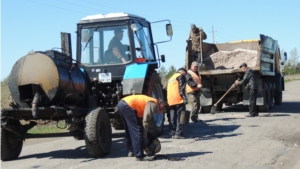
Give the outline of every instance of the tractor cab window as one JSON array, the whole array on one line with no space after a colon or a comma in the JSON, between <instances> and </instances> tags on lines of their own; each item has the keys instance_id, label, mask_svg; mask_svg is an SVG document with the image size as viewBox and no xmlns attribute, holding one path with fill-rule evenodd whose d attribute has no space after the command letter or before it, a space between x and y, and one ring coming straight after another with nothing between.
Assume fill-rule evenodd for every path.
<instances>
[{"instance_id":1,"label":"tractor cab window","mask_svg":"<svg viewBox=\"0 0 300 169\"><path fill-rule=\"evenodd\" d=\"M152 61L155 59L151 41L151 35L148 27L139 23L133 23L131 26L132 31L133 29L134 36L134 40L136 52L136 57L145 59L147 61Z\"/></svg>"},{"instance_id":2,"label":"tractor cab window","mask_svg":"<svg viewBox=\"0 0 300 169\"><path fill-rule=\"evenodd\" d=\"M96 26L94 27L83 28L81 31L81 63L87 66L92 65L100 65L119 64L123 64L131 61L130 46L128 45L129 43L128 31L127 26L99 27Z\"/></svg>"}]
</instances>

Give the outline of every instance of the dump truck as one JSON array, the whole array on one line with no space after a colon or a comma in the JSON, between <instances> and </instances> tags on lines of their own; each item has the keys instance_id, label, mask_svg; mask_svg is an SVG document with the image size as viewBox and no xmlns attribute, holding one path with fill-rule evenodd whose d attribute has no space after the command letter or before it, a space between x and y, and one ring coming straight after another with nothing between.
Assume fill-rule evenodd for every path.
<instances>
[{"instance_id":1,"label":"dump truck","mask_svg":"<svg viewBox=\"0 0 300 169\"><path fill-rule=\"evenodd\" d=\"M249 105L249 95L248 90L245 89L245 85L234 88L222 99L220 98L230 89L235 80L242 79L244 74L238 66L245 62L254 72L258 83L257 105L260 112L267 112L273 107L274 103L278 105L282 103L282 92L284 89L284 80L283 69L284 63L287 58L286 52L282 55L277 41L270 37L261 34L258 39L236 41L227 43L221 43L215 44L202 42L202 53L199 54L199 74L201 75L202 85L202 92L200 97L201 113L209 113L213 105L221 99L219 103L216 107L216 111L221 111L223 104L229 106L237 104L241 102L245 105ZM186 50L186 59L185 64L186 68L190 68L192 61L194 61L193 51L191 49L192 42L189 40Z\"/></svg>"},{"instance_id":2,"label":"dump truck","mask_svg":"<svg viewBox=\"0 0 300 169\"><path fill-rule=\"evenodd\" d=\"M164 98L161 80L156 70L165 60L165 55L159 55L157 44L170 41L172 37L172 26L170 20L164 20L151 23L141 16L124 13L110 13L105 15L101 14L84 17L77 25L76 58L72 56L71 34L61 32L61 51L54 50L40 51L32 51L17 61L12 68L9 78L9 88L13 101L8 108L1 110L1 160L6 161L18 158L21 152L24 140L32 137L73 136L76 140L84 139L88 153L94 157L100 157L109 154L112 143L112 128L123 129L123 122L116 106L123 97L134 94L144 94L158 99ZM37 125L43 125L50 122L57 122L64 121L66 126L59 126L66 128L69 132L42 134L27 134L28 130ZM159 22L166 23L164 28L169 36L167 40L158 42L153 41L151 25ZM114 49L109 47L112 39L116 38L117 31L123 32L122 37L118 34L120 47L117 53L122 53L122 58L116 58ZM156 114L154 118L157 135L163 133L164 114Z\"/></svg>"}]
</instances>

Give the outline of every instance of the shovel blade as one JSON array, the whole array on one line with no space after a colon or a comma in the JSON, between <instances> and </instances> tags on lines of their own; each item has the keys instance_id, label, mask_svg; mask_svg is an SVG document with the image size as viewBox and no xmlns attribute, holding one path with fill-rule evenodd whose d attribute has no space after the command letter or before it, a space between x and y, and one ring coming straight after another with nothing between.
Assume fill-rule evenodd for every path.
<instances>
[{"instance_id":1,"label":"shovel blade","mask_svg":"<svg viewBox=\"0 0 300 169\"><path fill-rule=\"evenodd\" d=\"M216 113L216 107L213 105L211 109L211 112L209 113L214 114Z\"/></svg>"}]
</instances>

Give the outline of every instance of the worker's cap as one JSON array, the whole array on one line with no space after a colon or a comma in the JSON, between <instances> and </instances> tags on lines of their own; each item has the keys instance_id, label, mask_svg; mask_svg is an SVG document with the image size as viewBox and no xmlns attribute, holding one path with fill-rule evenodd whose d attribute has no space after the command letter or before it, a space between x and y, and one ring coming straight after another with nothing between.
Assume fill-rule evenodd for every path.
<instances>
[{"instance_id":1,"label":"worker's cap","mask_svg":"<svg viewBox=\"0 0 300 169\"><path fill-rule=\"evenodd\" d=\"M196 25L195 24L191 24L191 29L197 28L196 27Z\"/></svg>"},{"instance_id":2,"label":"worker's cap","mask_svg":"<svg viewBox=\"0 0 300 169\"><path fill-rule=\"evenodd\" d=\"M181 71L185 71L183 72L187 73L187 70L184 68L182 67L180 68L179 68L177 72Z\"/></svg>"},{"instance_id":3,"label":"worker's cap","mask_svg":"<svg viewBox=\"0 0 300 169\"><path fill-rule=\"evenodd\" d=\"M164 100L160 98L158 100L159 103L163 104L163 106L164 106L166 110L170 108L169 107L168 103Z\"/></svg>"},{"instance_id":4,"label":"worker's cap","mask_svg":"<svg viewBox=\"0 0 300 169\"><path fill-rule=\"evenodd\" d=\"M200 30L203 30L202 27L197 28Z\"/></svg>"},{"instance_id":5,"label":"worker's cap","mask_svg":"<svg viewBox=\"0 0 300 169\"><path fill-rule=\"evenodd\" d=\"M239 68L246 67L247 67L247 64L246 63L242 63L239 67Z\"/></svg>"},{"instance_id":6,"label":"worker's cap","mask_svg":"<svg viewBox=\"0 0 300 169\"><path fill-rule=\"evenodd\" d=\"M198 62L197 61L193 61L191 65L192 66L198 66Z\"/></svg>"},{"instance_id":7,"label":"worker's cap","mask_svg":"<svg viewBox=\"0 0 300 169\"><path fill-rule=\"evenodd\" d=\"M114 30L114 33L117 33L124 32L122 29L118 28Z\"/></svg>"}]
</instances>

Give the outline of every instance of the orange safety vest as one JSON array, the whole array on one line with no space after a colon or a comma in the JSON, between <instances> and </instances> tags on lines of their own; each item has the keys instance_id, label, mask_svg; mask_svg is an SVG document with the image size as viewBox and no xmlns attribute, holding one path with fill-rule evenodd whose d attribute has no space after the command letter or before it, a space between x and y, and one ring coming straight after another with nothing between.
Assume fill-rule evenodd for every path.
<instances>
[{"instance_id":1,"label":"orange safety vest","mask_svg":"<svg viewBox=\"0 0 300 169\"><path fill-rule=\"evenodd\" d=\"M168 103L170 106L179 104L183 103L183 100L180 94L179 89L179 83L177 79L181 74L180 73L176 73L168 80L167 91L167 99Z\"/></svg>"},{"instance_id":2,"label":"orange safety vest","mask_svg":"<svg viewBox=\"0 0 300 169\"><path fill-rule=\"evenodd\" d=\"M147 102L152 101L156 103L158 106L158 102L157 99L144 95L132 95L128 96L122 99L123 100L133 109L137 111L137 115L139 118L143 118L144 110L147 103Z\"/></svg>"},{"instance_id":3,"label":"orange safety vest","mask_svg":"<svg viewBox=\"0 0 300 169\"><path fill-rule=\"evenodd\" d=\"M195 83L200 84L201 84L201 78L200 74L199 76L191 70L188 70L188 72L192 77ZM186 88L186 92L188 93L192 93L190 92L201 90L197 87L190 87L187 83Z\"/></svg>"}]
</instances>

